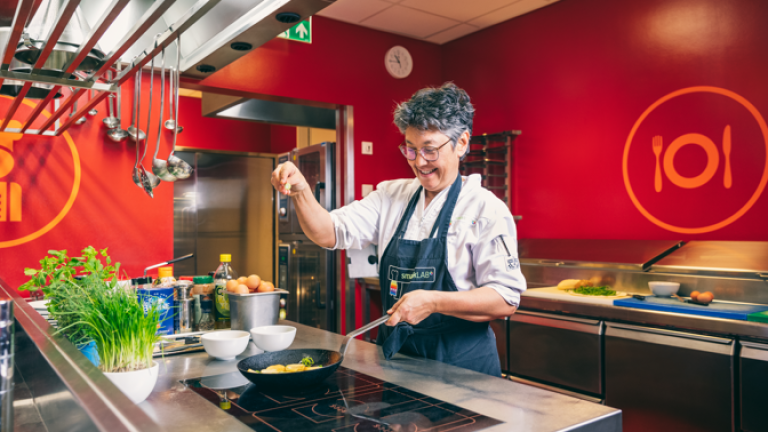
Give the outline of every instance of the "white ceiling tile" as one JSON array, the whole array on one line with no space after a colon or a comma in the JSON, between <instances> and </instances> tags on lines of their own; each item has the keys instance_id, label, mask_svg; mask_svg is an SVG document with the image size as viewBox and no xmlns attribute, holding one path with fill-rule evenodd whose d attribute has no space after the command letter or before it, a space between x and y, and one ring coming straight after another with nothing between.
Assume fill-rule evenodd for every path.
<instances>
[{"instance_id":1,"label":"white ceiling tile","mask_svg":"<svg viewBox=\"0 0 768 432\"><path fill-rule=\"evenodd\" d=\"M397 5L393 6L361 22L362 25L373 28L389 32L401 34L421 39L455 26L460 23L450 19Z\"/></svg>"},{"instance_id":2,"label":"white ceiling tile","mask_svg":"<svg viewBox=\"0 0 768 432\"><path fill-rule=\"evenodd\" d=\"M469 21L469 24L483 28L488 27L527 13L556 2L560 0L519 0L507 6L477 18Z\"/></svg>"},{"instance_id":3,"label":"white ceiling tile","mask_svg":"<svg viewBox=\"0 0 768 432\"><path fill-rule=\"evenodd\" d=\"M380 12L385 9L393 6L392 2L380 0L339 0L320 11L317 15L337 20L356 24L375 14Z\"/></svg>"},{"instance_id":4,"label":"white ceiling tile","mask_svg":"<svg viewBox=\"0 0 768 432\"><path fill-rule=\"evenodd\" d=\"M457 20L457 21L466 22L508 5L519 0L403 0L401 5Z\"/></svg>"},{"instance_id":5,"label":"white ceiling tile","mask_svg":"<svg viewBox=\"0 0 768 432\"><path fill-rule=\"evenodd\" d=\"M443 44L453 40L467 35L476 31L480 30L480 28L466 24L462 23L454 27L426 38L427 41L432 42L438 44Z\"/></svg>"}]
</instances>

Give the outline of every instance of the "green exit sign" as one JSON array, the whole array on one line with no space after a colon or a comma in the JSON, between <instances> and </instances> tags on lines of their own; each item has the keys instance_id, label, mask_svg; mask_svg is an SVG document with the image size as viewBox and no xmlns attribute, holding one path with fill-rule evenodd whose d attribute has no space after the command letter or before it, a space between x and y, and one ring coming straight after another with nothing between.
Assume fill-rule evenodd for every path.
<instances>
[{"instance_id":1,"label":"green exit sign","mask_svg":"<svg viewBox=\"0 0 768 432\"><path fill-rule=\"evenodd\" d=\"M311 34L311 16L308 20L304 20L300 22L288 30L278 35L279 38L282 38L311 44L312 39Z\"/></svg>"}]
</instances>

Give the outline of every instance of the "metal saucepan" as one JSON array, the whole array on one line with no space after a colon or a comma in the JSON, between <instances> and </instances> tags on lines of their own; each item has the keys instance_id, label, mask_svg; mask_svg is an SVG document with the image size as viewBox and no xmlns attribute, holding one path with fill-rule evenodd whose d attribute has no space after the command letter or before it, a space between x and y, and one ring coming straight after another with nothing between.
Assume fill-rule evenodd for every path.
<instances>
[{"instance_id":1,"label":"metal saucepan","mask_svg":"<svg viewBox=\"0 0 768 432\"><path fill-rule=\"evenodd\" d=\"M334 351L318 349L298 349L275 352L269 352L249 357L240 361L237 365L238 370L250 381L258 387L278 391L293 391L312 387L320 384L337 370L343 361L347 346L351 339L365 333L387 321L390 316L386 315L346 335L339 351ZM317 366L322 364L322 368L299 372L272 374L265 374L248 372L248 369L259 370L265 369L269 366L277 364L283 365L300 363L305 356L311 356Z\"/></svg>"}]
</instances>

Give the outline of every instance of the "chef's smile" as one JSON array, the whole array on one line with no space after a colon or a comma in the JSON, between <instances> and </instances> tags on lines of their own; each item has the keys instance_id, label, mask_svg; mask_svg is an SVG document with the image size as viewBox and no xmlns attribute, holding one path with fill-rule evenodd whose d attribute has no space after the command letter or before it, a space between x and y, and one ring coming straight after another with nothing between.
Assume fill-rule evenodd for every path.
<instances>
[{"instance_id":1,"label":"chef's smile","mask_svg":"<svg viewBox=\"0 0 768 432\"><path fill-rule=\"evenodd\" d=\"M424 131L411 127L406 130L404 147L403 151L416 176L424 188L428 195L435 194L450 186L458 174L457 164L451 160L460 158L460 152L464 152L463 146L456 146L453 140L446 135L439 132L430 130Z\"/></svg>"}]
</instances>

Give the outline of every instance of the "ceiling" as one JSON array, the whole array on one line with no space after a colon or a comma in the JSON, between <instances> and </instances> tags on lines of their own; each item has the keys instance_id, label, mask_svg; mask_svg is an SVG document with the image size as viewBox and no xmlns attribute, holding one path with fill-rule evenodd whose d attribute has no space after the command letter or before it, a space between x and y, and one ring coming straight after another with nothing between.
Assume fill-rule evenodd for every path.
<instances>
[{"instance_id":1,"label":"ceiling","mask_svg":"<svg viewBox=\"0 0 768 432\"><path fill-rule=\"evenodd\" d=\"M317 15L366 27L438 44L443 44L475 32L556 2L560 0L339 0L319 12Z\"/></svg>"}]
</instances>

